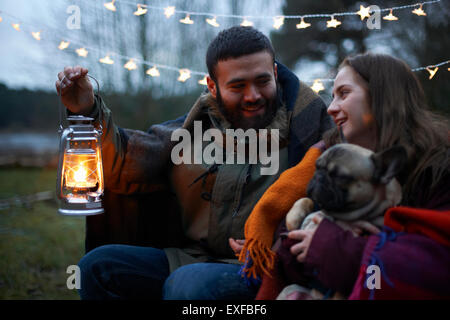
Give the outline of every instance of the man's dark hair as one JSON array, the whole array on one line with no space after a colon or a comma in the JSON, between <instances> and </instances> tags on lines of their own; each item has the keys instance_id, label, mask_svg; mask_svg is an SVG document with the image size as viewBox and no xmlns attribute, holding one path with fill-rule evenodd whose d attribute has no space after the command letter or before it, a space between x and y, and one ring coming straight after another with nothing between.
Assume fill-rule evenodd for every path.
<instances>
[{"instance_id":1,"label":"man's dark hair","mask_svg":"<svg viewBox=\"0 0 450 320\"><path fill-rule=\"evenodd\" d=\"M216 81L215 67L216 67L219 61L226 60L230 58L237 58L246 55L263 51L267 51L275 62L275 57L274 50L270 41L264 34L252 27L235 26L221 31L209 45L206 56L206 62L209 74L212 79Z\"/></svg>"}]
</instances>

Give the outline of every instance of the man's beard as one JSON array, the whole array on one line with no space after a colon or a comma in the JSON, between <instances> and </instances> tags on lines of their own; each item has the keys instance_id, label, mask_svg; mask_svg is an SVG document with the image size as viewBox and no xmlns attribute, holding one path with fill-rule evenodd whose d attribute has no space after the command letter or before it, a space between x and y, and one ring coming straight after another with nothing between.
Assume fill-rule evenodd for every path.
<instances>
[{"instance_id":1,"label":"man's beard","mask_svg":"<svg viewBox=\"0 0 450 320\"><path fill-rule=\"evenodd\" d=\"M281 103L280 91L277 82L275 95L269 99L262 98L252 103L245 103L244 106L259 106L263 103L265 112L261 115L256 115L252 117L245 117L242 113L241 104L239 103L232 108L227 108L224 103L218 86L216 86L217 90L216 100L220 111L226 120L230 122L233 129L242 128L240 129L246 130L251 128L256 129L262 129L267 127L273 120Z\"/></svg>"}]
</instances>

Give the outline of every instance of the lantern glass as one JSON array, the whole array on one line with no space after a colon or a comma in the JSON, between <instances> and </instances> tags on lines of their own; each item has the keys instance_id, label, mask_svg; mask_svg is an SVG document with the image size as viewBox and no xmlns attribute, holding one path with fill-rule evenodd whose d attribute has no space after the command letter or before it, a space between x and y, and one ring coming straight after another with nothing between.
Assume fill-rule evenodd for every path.
<instances>
[{"instance_id":1,"label":"lantern glass","mask_svg":"<svg viewBox=\"0 0 450 320\"><path fill-rule=\"evenodd\" d=\"M101 204L101 200L103 193L103 173L100 140L100 134L92 125L92 118L88 118L81 116L72 116L68 118L69 126L62 134L60 146L60 162L58 167L57 188L58 197L62 200L61 203L60 213L66 215L90 215L102 213L104 211Z\"/></svg>"},{"instance_id":2,"label":"lantern glass","mask_svg":"<svg viewBox=\"0 0 450 320\"><path fill-rule=\"evenodd\" d=\"M98 189L97 157L94 150L89 150L85 153L75 152L68 150L64 156L64 163L65 167L64 174L64 185L66 189L72 189L75 193L77 190Z\"/></svg>"}]
</instances>

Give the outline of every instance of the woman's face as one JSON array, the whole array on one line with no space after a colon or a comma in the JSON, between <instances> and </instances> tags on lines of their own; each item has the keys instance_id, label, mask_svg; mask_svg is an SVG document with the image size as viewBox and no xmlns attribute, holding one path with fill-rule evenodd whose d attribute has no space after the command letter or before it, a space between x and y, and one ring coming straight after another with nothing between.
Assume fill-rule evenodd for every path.
<instances>
[{"instance_id":1,"label":"woman's face","mask_svg":"<svg viewBox=\"0 0 450 320\"><path fill-rule=\"evenodd\" d=\"M333 93L333 100L327 110L328 114L332 117L335 124L342 127L343 133L346 139L349 143L356 144L374 151L376 142L376 135L375 122L370 107L370 100L367 82L350 66L344 66L338 73L334 82Z\"/></svg>"}]
</instances>

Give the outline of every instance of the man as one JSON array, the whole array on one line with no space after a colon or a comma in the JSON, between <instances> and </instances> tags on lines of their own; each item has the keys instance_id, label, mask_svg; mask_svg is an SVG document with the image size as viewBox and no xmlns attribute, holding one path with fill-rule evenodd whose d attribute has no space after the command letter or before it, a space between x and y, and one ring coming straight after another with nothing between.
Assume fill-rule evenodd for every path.
<instances>
[{"instance_id":1,"label":"man","mask_svg":"<svg viewBox=\"0 0 450 320\"><path fill-rule=\"evenodd\" d=\"M237 26L220 32L208 47L206 58L209 75L207 79L208 92L200 97L186 116L150 128L148 133L119 128L113 124L110 112L99 97L94 95L86 75L88 71L82 67L68 68L58 74L57 91L61 88L62 100L70 112L98 117L98 113L102 111L103 127L102 147L105 188L121 194L146 194L166 188L174 192L181 209L183 233L187 240L180 248L157 248L120 245L105 245L92 250L79 263L81 270L81 286L80 295L82 299L145 298L162 299L253 299L258 285L248 284L238 273L240 266L235 254L241 247L244 235L245 222L252 209L264 192L278 177L280 173L300 160L308 148L321 139L322 133L333 126L322 100L285 67L275 62L273 48L268 38L254 28ZM264 165L260 161L252 164L246 156L245 163L227 162L210 164L185 161L174 165L172 150L178 141L171 141L172 134L182 128L194 133L200 123L203 133L209 129L219 130L226 141L227 129L279 129L276 174L261 174ZM209 146L204 140L202 150ZM162 211L148 214L164 214ZM251 147L248 143L244 151Z\"/></svg>"}]
</instances>

